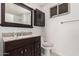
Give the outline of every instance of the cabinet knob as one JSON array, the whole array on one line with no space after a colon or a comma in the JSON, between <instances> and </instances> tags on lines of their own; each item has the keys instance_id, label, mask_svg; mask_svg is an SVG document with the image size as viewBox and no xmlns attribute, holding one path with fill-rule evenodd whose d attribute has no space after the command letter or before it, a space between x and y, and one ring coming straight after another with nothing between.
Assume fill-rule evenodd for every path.
<instances>
[{"instance_id":1,"label":"cabinet knob","mask_svg":"<svg viewBox=\"0 0 79 59\"><path fill-rule=\"evenodd\" d=\"M25 49L25 52L27 52L27 49Z\"/></svg>"},{"instance_id":2,"label":"cabinet knob","mask_svg":"<svg viewBox=\"0 0 79 59\"><path fill-rule=\"evenodd\" d=\"M23 50L22 49L21 54L23 54Z\"/></svg>"}]
</instances>

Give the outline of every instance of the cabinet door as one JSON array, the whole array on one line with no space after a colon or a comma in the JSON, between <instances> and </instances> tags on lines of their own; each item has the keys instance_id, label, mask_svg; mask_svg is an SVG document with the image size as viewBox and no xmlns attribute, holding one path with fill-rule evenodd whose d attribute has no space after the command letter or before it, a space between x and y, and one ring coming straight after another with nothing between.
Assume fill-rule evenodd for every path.
<instances>
[{"instance_id":1,"label":"cabinet door","mask_svg":"<svg viewBox=\"0 0 79 59\"><path fill-rule=\"evenodd\" d=\"M35 16L34 19L34 25L37 26L45 26L45 13L44 13L41 11L37 9L36 8L34 15Z\"/></svg>"},{"instance_id":2,"label":"cabinet door","mask_svg":"<svg viewBox=\"0 0 79 59\"><path fill-rule=\"evenodd\" d=\"M4 52L8 54L5 54L5 56L18 56L18 52L16 51L19 51L15 49L15 50Z\"/></svg>"},{"instance_id":3,"label":"cabinet door","mask_svg":"<svg viewBox=\"0 0 79 59\"><path fill-rule=\"evenodd\" d=\"M4 56L30 56L34 55L34 52L32 52L33 50L32 51L33 46L31 45L25 46L27 45L24 46L13 50L6 52L9 53Z\"/></svg>"},{"instance_id":4,"label":"cabinet door","mask_svg":"<svg viewBox=\"0 0 79 59\"><path fill-rule=\"evenodd\" d=\"M24 56L32 56L33 55L32 52L32 47L33 49L32 45L27 45L29 46L25 46L24 49Z\"/></svg>"},{"instance_id":5,"label":"cabinet door","mask_svg":"<svg viewBox=\"0 0 79 59\"><path fill-rule=\"evenodd\" d=\"M35 56L40 56L41 54L41 49L39 41L38 43L35 43Z\"/></svg>"},{"instance_id":6,"label":"cabinet door","mask_svg":"<svg viewBox=\"0 0 79 59\"><path fill-rule=\"evenodd\" d=\"M30 51L29 47L25 47L24 50L24 56L30 56L31 55L31 51Z\"/></svg>"},{"instance_id":7,"label":"cabinet door","mask_svg":"<svg viewBox=\"0 0 79 59\"><path fill-rule=\"evenodd\" d=\"M24 49L25 48L21 47L17 49L18 56L24 56Z\"/></svg>"},{"instance_id":8,"label":"cabinet door","mask_svg":"<svg viewBox=\"0 0 79 59\"><path fill-rule=\"evenodd\" d=\"M6 52L9 53L4 56L23 56L24 54L24 52L23 48L19 48Z\"/></svg>"},{"instance_id":9,"label":"cabinet door","mask_svg":"<svg viewBox=\"0 0 79 59\"><path fill-rule=\"evenodd\" d=\"M37 39L36 37L35 44L35 56L40 56L41 54L41 46L40 37L38 37Z\"/></svg>"},{"instance_id":10,"label":"cabinet door","mask_svg":"<svg viewBox=\"0 0 79 59\"><path fill-rule=\"evenodd\" d=\"M45 26L45 13L42 12L41 15L41 22L40 20L41 26Z\"/></svg>"}]
</instances>

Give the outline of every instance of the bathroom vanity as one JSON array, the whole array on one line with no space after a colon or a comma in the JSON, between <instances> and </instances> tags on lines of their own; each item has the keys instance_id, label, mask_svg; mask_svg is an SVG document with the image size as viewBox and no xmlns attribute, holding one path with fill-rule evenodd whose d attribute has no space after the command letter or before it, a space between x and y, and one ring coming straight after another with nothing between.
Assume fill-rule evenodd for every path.
<instances>
[{"instance_id":1,"label":"bathroom vanity","mask_svg":"<svg viewBox=\"0 0 79 59\"><path fill-rule=\"evenodd\" d=\"M42 12L38 10L36 12L36 16L34 13L34 9L33 9L25 4L21 3L1 3L1 26L4 27L14 27L29 28L33 28L33 23L32 25L33 18L36 19L37 23L36 21L35 24L38 26L45 26L45 14ZM11 33L2 33L2 38L4 42L4 51L3 55L6 56L40 56L41 54L41 38L39 34L38 36L34 34L33 36L31 32L26 33L28 32L24 32L16 33L18 32L13 32ZM40 22L38 21L37 20L40 20ZM36 18L34 18L35 15Z\"/></svg>"},{"instance_id":2,"label":"bathroom vanity","mask_svg":"<svg viewBox=\"0 0 79 59\"><path fill-rule=\"evenodd\" d=\"M40 36L37 36L33 37L23 38L16 40L8 41L4 42L4 56L41 56L41 44L40 40L41 42L41 37Z\"/></svg>"}]
</instances>

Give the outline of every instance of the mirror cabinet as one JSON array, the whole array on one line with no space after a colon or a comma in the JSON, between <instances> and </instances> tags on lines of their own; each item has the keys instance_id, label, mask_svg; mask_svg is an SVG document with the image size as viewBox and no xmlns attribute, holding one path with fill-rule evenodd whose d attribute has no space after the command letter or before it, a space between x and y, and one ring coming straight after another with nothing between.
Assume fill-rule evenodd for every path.
<instances>
[{"instance_id":1,"label":"mirror cabinet","mask_svg":"<svg viewBox=\"0 0 79 59\"><path fill-rule=\"evenodd\" d=\"M1 6L1 24L2 26L15 27L22 27L29 28L33 28L32 24L33 18L33 9L22 3L2 3Z\"/></svg>"}]
</instances>

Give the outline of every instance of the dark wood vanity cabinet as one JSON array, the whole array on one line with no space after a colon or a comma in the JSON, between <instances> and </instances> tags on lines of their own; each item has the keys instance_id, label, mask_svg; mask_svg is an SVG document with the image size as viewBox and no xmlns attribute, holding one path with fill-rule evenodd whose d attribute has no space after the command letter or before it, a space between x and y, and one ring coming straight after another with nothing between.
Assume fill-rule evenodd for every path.
<instances>
[{"instance_id":1,"label":"dark wood vanity cabinet","mask_svg":"<svg viewBox=\"0 0 79 59\"><path fill-rule=\"evenodd\" d=\"M4 56L41 56L41 43L40 38L42 37L39 36L37 37L28 38L24 39L26 38L22 39L13 41L5 42L5 44L4 47L5 45L4 52L5 53Z\"/></svg>"},{"instance_id":2,"label":"dark wood vanity cabinet","mask_svg":"<svg viewBox=\"0 0 79 59\"><path fill-rule=\"evenodd\" d=\"M35 10L34 11L34 25L37 26L44 27L45 25L45 13L37 9Z\"/></svg>"}]
</instances>

